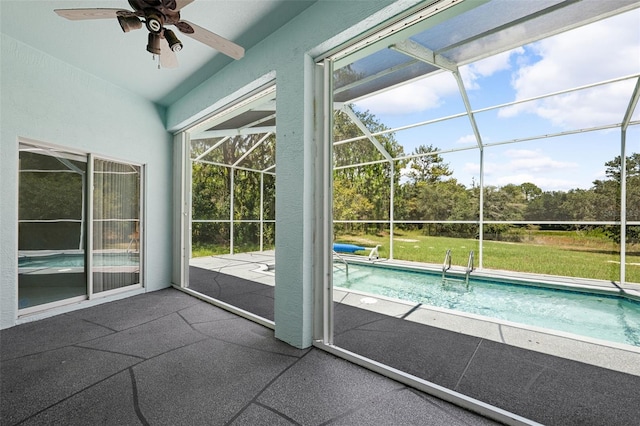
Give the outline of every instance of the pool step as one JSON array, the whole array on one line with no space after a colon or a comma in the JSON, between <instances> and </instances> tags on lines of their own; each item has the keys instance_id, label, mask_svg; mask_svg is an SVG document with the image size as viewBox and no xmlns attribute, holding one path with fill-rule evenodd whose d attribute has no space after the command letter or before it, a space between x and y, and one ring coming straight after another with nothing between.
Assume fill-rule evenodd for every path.
<instances>
[{"instance_id":1,"label":"pool step","mask_svg":"<svg viewBox=\"0 0 640 426\"><path fill-rule=\"evenodd\" d=\"M448 278L443 278L442 282L442 286L445 290L460 291L465 291L463 292L469 291L469 285L468 281L464 278L456 278L446 277Z\"/></svg>"}]
</instances>

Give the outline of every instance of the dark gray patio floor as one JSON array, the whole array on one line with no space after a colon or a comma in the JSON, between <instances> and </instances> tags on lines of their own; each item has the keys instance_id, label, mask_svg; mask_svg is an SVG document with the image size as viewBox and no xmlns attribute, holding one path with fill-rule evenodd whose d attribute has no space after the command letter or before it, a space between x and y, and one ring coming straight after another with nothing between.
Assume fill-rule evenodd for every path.
<instances>
[{"instance_id":1,"label":"dark gray patio floor","mask_svg":"<svg viewBox=\"0 0 640 426\"><path fill-rule=\"evenodd\" d=\"M174 289L167 289L89 308L0 331L1 424L130 425L395 425L488 425L492 422L316 349L298 350L275 339L271 330L229 313Z\"/></svg>"},{"instance_id":2,"label":"dark gray patio floor","mask_svg":"<svg viewBox=\"0 0 640 426\"><path fill-rule=\"evenodd\" d=\"M357 308L350 305L335 303L334 344L339 347L527 418L546 425L568 426L599 425L639 425L640 406L637 402L640 376L620 372L588 364L421 324ZM214 271L191 267L191 288L268 319L273 319L273 287Z\"/></svg>"}]
</instances>

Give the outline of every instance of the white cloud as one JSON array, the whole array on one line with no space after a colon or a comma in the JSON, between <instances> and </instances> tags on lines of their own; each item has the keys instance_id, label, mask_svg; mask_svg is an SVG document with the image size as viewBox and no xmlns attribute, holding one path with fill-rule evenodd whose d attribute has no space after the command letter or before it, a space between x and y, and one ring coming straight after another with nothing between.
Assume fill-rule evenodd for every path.
<instances>
[{"instance_id":1,"label":"white cloud","mask_svg":"<svg viewBox=\"0 0 640 426\"><path fill-rule=\"evenodd\" d=\"M464 144L477 143L477 140L474 134L469 134L461 137L456 141L456 144Z\"/></svg>"},{"instance_id":2,"label":"white cloud","mask_svg":"<svg viewBox=\"0 0 640 426\"><path fill-rule=\"evenodd\" d=\"M489 77L497 72L511 69L511 58L515 55L521 55L525 52L522 47L508 51L483 59L460 68L460 73L464 82L466 90L473 90L479 88L478 80L485 77Z\"/></svg>"},{"instance_id":3,"label":"white cloud","mask_svg":"<svg viewBox=\"0 0 640 426\"><path fill-rule=\"evenodd\" d=\"M376 115L388 114L393 115L399 115L415 113L437 108L441 106L445 97L452 95L459 96L459 88L453 76L448 72L441 72L423 79L416 80L393 88L356 102L355 105L361 110L368 110ZM479 89L479 79L489 77L497 72L511 69L512 58L524 54L524 49L520 47L478 61L464 66L460 67L460 73L467 91Z\"/></svg>"},{"instance_id":4,"label":"white cloud","mask_svg":"<svg viewBox=\"0 0 640 426\"><path fill-rule=\"evenodd\" d=\"M459 94L459 89L453 76L447 72L443 72L405 84L356 102L357 107L362 110L368 110L377 115L385 114L398 115L420 112L440 107L445 97ZM467 90L479 89L478 80L492 75L497 72L510 69L512 56L524 53L523 48L518 48L473 63L460 68L460 73Z\"/></svg>"},{"instance_id":5,"label":"white cloud","mask_svg":"<svg viewBox=\"0 0 640 426\"><path fill-rule=\"evenodd\" d=\"M559 161L553 159L539 150L512 149L504 152L505 161L486 162L484 166L485 178L485 185L491 185L502 186L508 184L521 184L527 182L531 182L545 190L566 190L580 186L578 182L564 177L579 169L579 165L573 162ZM467 169L471 172L471 163ZM553 176L563 176L558 178Z\"/></svg>"},{"instance_id":6,"label":"white cloud","mask_svg":"<svg viewBox=\"0 0 640 426\"><path fill-rule=\"evenodd\" d=\"M425 79L419 80L403 85L396 87L359 101L354 104L361 110L367 110L376 115L388 114L391 115L400 115L429 110L439 107L442 103L442 98L457 92L457 86L454 78L448 73L440 73Z\"/></svg>"},{"instance_id":7,"label":"white cloud","mask_svg":"<svg viewBox=\"0 0 640 426\"><path fill-rule=\"evenodd\" d=\"M475 73L483 77L490 76L499 71L511 69L511 56L514 55L523 54L525 50L521 47L515 49L498 54L471 64L470 67Z\"/></svg>"},{"instance_id":8,"label":"white cloud","mask_svg":"<svg viewBox=\"0 0 640 426\"><path fill-rule=\"evenodd\" d=\"M480 172L480 168L479 163L465 163L463 168L464 172L477 176Z\"/></svg>"},{"instance_id":9,"label":"white cloud","mask_svg":"<svg viewBox=\"0 0 640 426\"><path fill-rule=\"evenodd\" d=\"M525 159L537 158L540 157L540 150L516 149L510 149L505 151L505 155L510 158Z\"/></svg>"},{"instance_id":10,"label":"white cloud","mask_svg":"<svg viewBox=\"0 0 640 426\"><path fill-rule=\"evenodd\" d=\"M580 166L574 162L567 162L554 160L550 157L545 155L540 151L536 150L509 150L504 153L511 160L502 166L504 170L534 173L541 173L550 172L558 170L562 170L566 173L568 169L576 169Z\"/></svg>"},{"instance_id":11,"label":"white cloud","mask_svg":"<svg viewBox=\"0 0 640 426\"><path fill-rule=\"evenodd\" d=\"M599 180L604 180L608 178L606 174L606 169L602 169L595 173L594 173L592 181Z\"/></svg>"},{"instance_id":12,"label":"white cloud","mask_svg":"<svg viewBox=\"0 0 640 426\"><path fill-rule=\"evenodd\" d=\"M640 73L640 61L638 57L640 42L638 27L640 20L640 9L629 12L540 41L527 48L542 59L534 63L522 66L513 76L512 85L516 92L516 100L531 98L539 95L628 75ZM634 82L627 82L597 88L582 92L569 94L503 109L498 114L502 117L509 117L525 112L532 113L549 120L556 126L564 128L573 128L620 122L625 108L629 101Z\"/></svg>"}]
</instances>

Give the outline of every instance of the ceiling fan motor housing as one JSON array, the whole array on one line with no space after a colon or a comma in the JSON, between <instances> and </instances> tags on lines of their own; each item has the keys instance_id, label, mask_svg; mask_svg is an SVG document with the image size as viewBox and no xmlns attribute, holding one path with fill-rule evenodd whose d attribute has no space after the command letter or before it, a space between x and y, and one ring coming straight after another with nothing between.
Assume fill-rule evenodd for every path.
<instances>
[{"instance_id":1,"label":"ceiling fan motor housing","mask_svg":"<svg viewBox=\"0 0 640 426\"><path fill-rule=\"evenodd\" d=\"M160 34L162 32L164 21L164 17L162 14L158 13L154 10L153 10L148 13L145 13L145 21L147 29L152 33L156 34Z\"/></svg>"}]
</instances>

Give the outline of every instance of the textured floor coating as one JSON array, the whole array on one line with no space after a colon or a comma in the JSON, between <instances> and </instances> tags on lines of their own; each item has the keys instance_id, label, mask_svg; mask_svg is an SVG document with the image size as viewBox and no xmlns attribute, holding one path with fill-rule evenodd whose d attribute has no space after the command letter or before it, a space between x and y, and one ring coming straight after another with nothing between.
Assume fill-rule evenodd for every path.
<instances>
[{"instance_id":1,"label":"textured floor coating","mask_svg":"<svg viewBox=\"0 0 640 426\"><path fill-rule=\"evenodd\" d=\"M637 402L637 391L640 387L640 376L616 371L568 359L409 321L339 303L335 303L334 342L337 346L437 384L546 425L618 425L637 425L640 418L640 406ZM200 291L232 304L239 301L238 307L269 319L273 317L272 286L264 285L261 291L257 282L221 273L225 268L215 271L191 267L192 286Z\"/></svg>"},{"instance_id":2,"label":"textured floor coating","mask_svg":"<svg viewBox=\"0 0 640 426\"><path fill-rule=\"evenodd\" d=\"M173 289L168 289L133 297L18 326L0 331L0 425L37 425L48 424L81 425L329 425L491 425L491 421L412 389L317 349L299 350L274 339L272 331Z\"/></svg>"}]
</instances>

